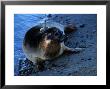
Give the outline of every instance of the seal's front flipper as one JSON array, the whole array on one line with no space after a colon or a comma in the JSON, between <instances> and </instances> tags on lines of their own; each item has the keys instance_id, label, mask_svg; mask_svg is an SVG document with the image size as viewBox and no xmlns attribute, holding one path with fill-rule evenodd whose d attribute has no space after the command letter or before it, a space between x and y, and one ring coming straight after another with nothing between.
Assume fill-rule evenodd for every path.
<instances>
[{"instance_id":1,"label":"seal's front flipper","mask_svg":"<svg viewBox=\"0 0 110 89\"><path fill-rule=\"evenodd\" d=\"M45 61L44 61L39 58L38 58L35 66L37 71L43 71L45 67L44 66Z\"/></svg>"}]
</instances>

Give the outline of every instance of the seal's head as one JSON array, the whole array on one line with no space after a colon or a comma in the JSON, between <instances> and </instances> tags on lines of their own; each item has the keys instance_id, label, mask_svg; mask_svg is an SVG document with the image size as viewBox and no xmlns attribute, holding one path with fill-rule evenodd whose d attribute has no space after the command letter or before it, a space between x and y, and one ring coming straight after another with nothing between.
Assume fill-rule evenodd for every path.
<instances>
[{"instance_id":1,"label":"seal's head","mask_svg":"<svg viewBox=\"0 0 110 89\"><path fill-rule=\"evenodd\" d=\"M66 37L61 30L56 27L50 27L52 28L48 28L45 32L43 36L44 39L47 40L55 41L62 42L66 39Z\"/></svg>"},{"instance_id":2,"label":"seal's head","mask_svg":"<svg viewBox=\"0 0 110 89\"><path fill-rule=\"evenodd\" d=\"M59 55L60 50L61 46L61 44L66 38L66 36L62 33L64 32L60 31L61 30L56 27L52 27L47 29L46 29L44 34L42 35L42 39L40 43L40 48L43 49L43 50L45 54L44 54L46 58L53 58Z\"/></svg>"}]
</instances>

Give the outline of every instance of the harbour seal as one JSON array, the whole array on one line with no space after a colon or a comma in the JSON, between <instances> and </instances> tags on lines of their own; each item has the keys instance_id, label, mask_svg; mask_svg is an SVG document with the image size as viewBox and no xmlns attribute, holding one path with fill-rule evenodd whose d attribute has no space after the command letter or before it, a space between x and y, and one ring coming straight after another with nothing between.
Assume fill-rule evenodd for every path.
<instances>
[{"instance_id":1,"label":"harbour seal","mask_svg":"<svg viewBox=\"0 0 110 89\"><path fill-rule=\"evenodd\" d=\"M45 27L43 24L40 24L29 29L26 33L23 40L23 50L26 56L26 58L33 62L37 67L38 70L42 70L44 67L43 62L47 60L51 60L54 59L60 55L63 54L64 51L72 51L72 52L76 51L80 51L83 49L81 48L70 48L66 46L65 46L64 42L66 38L67 40L67 36L66 36L64 31L67 29L68 29L70 28L66 26L66 27L58 23L54 22L47 22Z\"/></svg>"}]
</instances>

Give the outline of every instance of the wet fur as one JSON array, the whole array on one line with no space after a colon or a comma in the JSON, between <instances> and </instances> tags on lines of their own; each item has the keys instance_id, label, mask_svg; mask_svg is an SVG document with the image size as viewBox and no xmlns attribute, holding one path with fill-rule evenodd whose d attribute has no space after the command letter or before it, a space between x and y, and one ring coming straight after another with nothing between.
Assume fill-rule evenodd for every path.
<instances>
[{"instance_id":1,"label":"wet fur","mask_svg":"<svg viewBox=\"0 0 110 89\"><path fill-rule=\"evenodd\" d=\"M40 44L40 48L43 49L44 53L45 51L44 56L47 58L52 58L56 57L59 53L61 47L58 41L50 41L48 44L45 39L41 41Z\"/></svg>"},{"instance_id":2,"label":"wet fur","mask_svg":"<svg viewBox=\"0 0 110 89\"><path fill-rule=\"evenodd\" d=\"M29 45L31 47L37 47L41 39L42 35L40 32L41 27L40 26L36 26L27 31L24 38L23 43L24 46Z\"/></svg>"},{"instance_id":3,"label":"wet fur","mask_svg":"<svg viewBox=\"0 0 110 89\"><path fill-rule=\"evenodd\" d=\"M25 35L23 42L23 50L28 59L34 62L35 64L38 57L39 58L42 60L52 59L59 55L61 47L61 45L58 40L50 40L50 43L47 43L48 39L47 41L46 36L43 35L46 33L41 33L40 30L42 28L38 27L34 27L32 28L28 31L27 32ZM48 34L48 32L52 33L50 32L51 30L50 28L47 32Z\"/></svg>"}]
</instances>

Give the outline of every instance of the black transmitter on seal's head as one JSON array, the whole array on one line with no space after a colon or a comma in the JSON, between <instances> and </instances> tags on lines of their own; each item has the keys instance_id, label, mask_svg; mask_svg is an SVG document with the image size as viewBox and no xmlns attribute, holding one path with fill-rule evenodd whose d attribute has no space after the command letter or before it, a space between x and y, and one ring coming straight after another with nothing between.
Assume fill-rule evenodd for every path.
<instances>
[{"instance_id":1,"label":"black transmitter on seal's head","mask_svg":"<svg viewBox=\"0 0 110 89\"><path fill-rule=\"evenodd\" d=\"M44 34L43 37L45 37L46 40L53 40L54 41L55 40L59 42L62 42L67 39L67 38L59 28L55 27L50 27L52 28L48 28L46 29Z\"/></svg>"}]
</instances>

